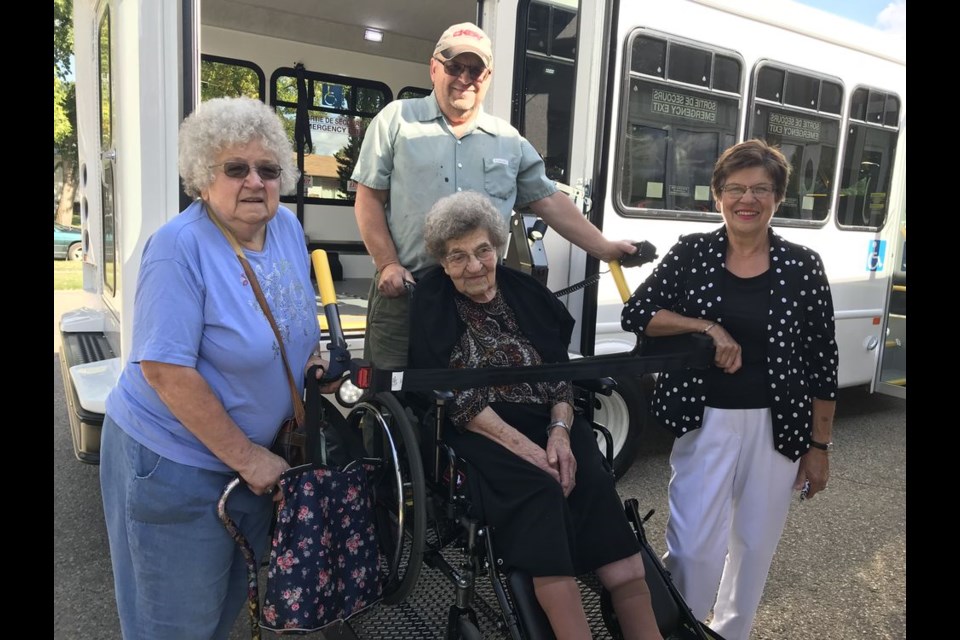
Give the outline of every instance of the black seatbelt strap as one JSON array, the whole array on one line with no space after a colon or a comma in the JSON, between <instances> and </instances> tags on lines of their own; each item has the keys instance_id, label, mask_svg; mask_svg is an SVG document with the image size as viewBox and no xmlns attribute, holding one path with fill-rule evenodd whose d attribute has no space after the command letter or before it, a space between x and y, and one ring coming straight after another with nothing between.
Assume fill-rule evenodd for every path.
<instances>
[{"instance_id":1,"label":"black seatbelt strap","mask_svg":"<svg viewBox=\"0 0 960 640\"><path fill-rule=\"evenodd\" d=\"M304 224L304 185L306 177L304 173L304 159L305 153L312 153L313 149L309 123L309 111L310 99L305 76L305 66L301 63L296 63L294 67L297 80L297 104L294 128L294 143L297 155L297 164L300 174L297 185L297 200L296 211L297 217L302 227Z\"/></svg>"},{"instance_id":2,"label":"black seatbelt strap","mask_svg":"<svg viewBox=\"0 0 960 640\"><path fill-rule=\"evenodd\" d=\"M689 368L707 368L714 361L714 346L711 337L699 334L685 334L668 338L648 339L639 352L622 353L580 358L568 362L544 364L535 366L467 369L440 369L372 370L370 388L373 392L386 391L421 391L458 389L515 384L525 382L550 382L583 380L622 375L638 375L655 372L674 371Z\"/></svg>"}]
</instances>

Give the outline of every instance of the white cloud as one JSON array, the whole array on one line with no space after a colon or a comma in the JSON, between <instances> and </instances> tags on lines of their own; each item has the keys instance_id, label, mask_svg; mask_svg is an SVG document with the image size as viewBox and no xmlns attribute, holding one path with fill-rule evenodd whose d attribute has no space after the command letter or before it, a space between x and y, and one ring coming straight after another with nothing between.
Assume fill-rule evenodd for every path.
<instances>
[{"instance_id":1,"label":"white cloud","mask_svg":"<svg viewBox=\"0 0 960 640\"><path fill-rule=\"evenodd\" d=\"M906 40L906 0L893 0L877 15L876 27L881 30L897 35Z\"/></svg>"}]
</instances>

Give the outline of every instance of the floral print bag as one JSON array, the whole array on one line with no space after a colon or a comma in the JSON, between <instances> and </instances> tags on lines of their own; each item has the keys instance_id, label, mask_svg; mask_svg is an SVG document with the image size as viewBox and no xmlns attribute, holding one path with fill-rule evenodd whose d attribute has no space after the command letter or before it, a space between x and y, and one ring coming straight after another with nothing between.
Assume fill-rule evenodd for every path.
<instances>
[{"instance_id":1,"label":"floral print bag","mask_svg":"<svg viewBox=\"0 0 960 640\"><path fill-rule=\"evenodd\" d=\"M381 598L379 557L367 467L358 463L352 463L339 470L320 465L306 465L290 469L282 475L279 484L282 498L278 505L278 516L272 540L265 595L261 613L260 626L277 632L289 631L310 632L348 618L374 604Z\"/></svg>"}]
</instances>

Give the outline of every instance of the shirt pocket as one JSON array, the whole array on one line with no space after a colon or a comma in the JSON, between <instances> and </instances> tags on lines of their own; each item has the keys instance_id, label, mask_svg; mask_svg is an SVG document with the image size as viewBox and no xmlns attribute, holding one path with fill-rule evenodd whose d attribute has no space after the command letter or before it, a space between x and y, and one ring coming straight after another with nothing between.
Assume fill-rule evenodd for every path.
<instances>
[{"instance_id":1,"label":"shirt pocket","mask_svg":"<svg viewBox=\"0 0 960 640\"><path fill-rule=\"evenodd\" d=\"M484 158L484 188L489 196L505 200L515 196L517 189L517 180L519 164L519 160L512 160L497 158Z\"/></svg>"}]
</instances>

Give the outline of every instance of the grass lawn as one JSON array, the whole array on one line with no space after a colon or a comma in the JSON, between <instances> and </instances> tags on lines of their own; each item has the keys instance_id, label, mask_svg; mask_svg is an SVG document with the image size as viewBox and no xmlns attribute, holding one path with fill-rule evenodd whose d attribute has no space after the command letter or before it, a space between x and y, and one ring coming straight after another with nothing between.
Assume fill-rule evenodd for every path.
<instances>
[{"instance_id":1,"label":"grass lawn","mask_svg":"<svg viewBox=\"0 0 960 640\"><path fill-rule=\"evenodd\" d=\"M77 290L82 288L82 261L54 260L54 290Z\"/></svg>"}]
</instances>

